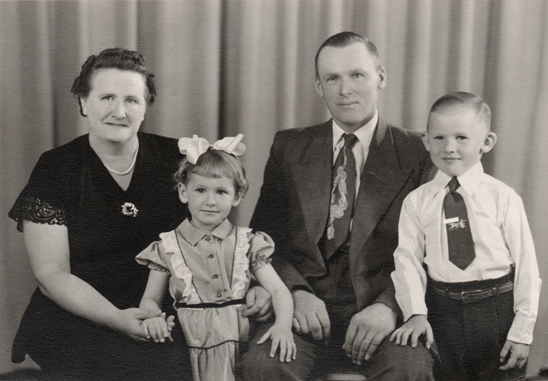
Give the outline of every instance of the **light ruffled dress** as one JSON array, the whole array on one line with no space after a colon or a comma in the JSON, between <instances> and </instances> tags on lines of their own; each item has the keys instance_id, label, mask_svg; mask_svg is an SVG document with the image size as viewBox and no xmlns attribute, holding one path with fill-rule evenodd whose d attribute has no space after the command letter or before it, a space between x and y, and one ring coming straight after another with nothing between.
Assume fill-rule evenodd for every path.
<instances>
[{"instance_id":1,"label":"light ruffled dress","mask_svg":"<svg viewBox=\"0 0 548 381\"><path fill-rule=\"evenodd\" d=\"M193 282L193 272L201 270L191 268L194 262L190 260L188 251L192 251L192 244L184 240L184 230L176 231L188 223L188 219L175 230L160 235L160 240L153 243L135 258L138 262L154 270L170 272L170 292L175 301L174 306L177 312L189 349L194 381L227 380L235 380L235 363L238 356L239 342L247 342L249 331L249 321L242 313L246 310L245 297L253 273L265 264L271 261L270 257L274 250L274 243L268 235L260 232L252 233L250 228L233 226L231 233L236 235L233 259L230 287L224 300L208 300L208 292L196 286L200 282Z\"/></svg>"}]
</instances>

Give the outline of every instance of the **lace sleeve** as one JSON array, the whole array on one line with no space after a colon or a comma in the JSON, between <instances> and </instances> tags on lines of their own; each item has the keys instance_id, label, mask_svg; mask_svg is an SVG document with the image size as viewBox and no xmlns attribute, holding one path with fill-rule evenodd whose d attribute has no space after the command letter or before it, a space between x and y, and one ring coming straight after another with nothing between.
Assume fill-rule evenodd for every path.
<instances>
[{"instance_id":1,"label":"lace sleeve","mask_svg":"<svg viewBox=\"0 0 548 381\"><path fill-rule=\"evenodd\" d=\"M65 211L61 209L51 206L49 203L41 201L38 197L28 197L18 203L11 212L10 210L9 216L17 222L17 230L23 233L23 220L45 224L54 225L67 225Z\"/></svg>"}]
</instances>

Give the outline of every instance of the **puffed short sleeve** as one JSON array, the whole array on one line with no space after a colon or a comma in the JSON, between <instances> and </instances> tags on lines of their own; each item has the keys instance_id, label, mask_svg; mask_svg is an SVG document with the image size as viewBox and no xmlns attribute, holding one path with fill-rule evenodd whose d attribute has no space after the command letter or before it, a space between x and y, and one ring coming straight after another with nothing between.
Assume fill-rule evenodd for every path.
<instances>
[{"instance_id":1,"label":"puffed short sleeve","mask_svg":"<svg viewBox=\"0 0 548 381\"><path fill-rule=\"evenodd\" d=\"M143 265L148 266L149 269L159 271L165 272L169 272L167 263L162 259L165 254L165 250L163 245L161 241L155 241L137 255L135 259L139 264Z\"/></svg>"},{"instance_id":2,"label":"puffed short sleeve","mask_svg":"<svg viewBox=\"0 0 548 381\"><path fill-rule=\"evenodd\" d=\"M69 191L68 186L72 168L68 168L67 163L75 162L70 157L64 158L57 158L58 155L50 151L43 154L34 168L27 184L20 194L9 213L9 217L13 219L18 223L17 228L21 233L23 230L23 220L27 220L39 223L46 223L52 225L67 225L67 216L69 209Z\"/></svg>"},{"instance_id":3,"label":"puffed short sleeve","mask_svg":"<svg viewBox=\"0 0 548 381\"><path fill-rule=\"evenodd\" d=\"M262 232L257 232L252 235L249 242L250 246L248 255L250 262L250 269L252 273L253 273L260 268L266 264L270 264L272 260L271 255L273 254L275 246L273 241L271 237L267 234Z\"/></svg>"}]
</instances>

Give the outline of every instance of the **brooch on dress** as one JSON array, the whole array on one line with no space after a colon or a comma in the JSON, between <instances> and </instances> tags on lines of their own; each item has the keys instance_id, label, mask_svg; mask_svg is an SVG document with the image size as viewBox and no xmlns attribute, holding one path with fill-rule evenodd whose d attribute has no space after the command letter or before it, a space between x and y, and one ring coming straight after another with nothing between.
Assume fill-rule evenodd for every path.
<instances>
[{"instance_id":1,"label":"brooch on dress","mask_svg":"<svg viewBox=\"0 0 548 381\"><path fill-rule=\"evenodd\" d=\"M130 202L125 202L121 207L122 212L125 216L136 217L138 212L138 210L134 204Z\"/></svg>"}]
</instances>

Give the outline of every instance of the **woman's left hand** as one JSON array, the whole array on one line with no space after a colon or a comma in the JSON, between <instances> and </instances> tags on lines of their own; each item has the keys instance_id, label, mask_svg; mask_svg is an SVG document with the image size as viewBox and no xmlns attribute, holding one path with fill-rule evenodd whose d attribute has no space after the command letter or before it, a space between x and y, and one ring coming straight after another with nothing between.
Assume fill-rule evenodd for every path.
<instances>
[{"instance_id":1,"label":"woman's left hand","mask_svg":"<svg viewBox=\"0 0 548 381\"><path fill-rule=\"evenodd\" d=\"M260 286L254 286L249 289L246 295L247 310L244 311L243 315L247 317L254 317L256 321L263 322L267 321L273 316L273 312L272 299L270 293Z\"/></svg>"}]
</instances>

